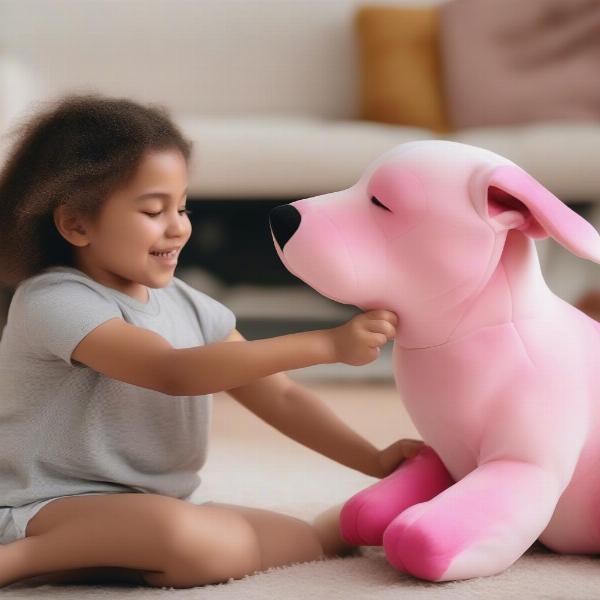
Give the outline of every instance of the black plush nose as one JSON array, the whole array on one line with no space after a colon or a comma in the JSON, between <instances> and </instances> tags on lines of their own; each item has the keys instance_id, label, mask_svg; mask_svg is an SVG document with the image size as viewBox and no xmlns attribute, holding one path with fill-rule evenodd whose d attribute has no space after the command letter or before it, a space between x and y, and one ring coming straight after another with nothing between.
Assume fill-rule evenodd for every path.
<instances>
[{"instance_id":1,"label":"black plush nose","mask_svg":"<svg viewBox=\"0 0 600 600\"><path fill-rule=\"evenodd\" d=\"M300 224L301 216L298 210L289 204L274 207L269 214L270 227L281 250L297 230Z\"/></svg>"}]
</instances>

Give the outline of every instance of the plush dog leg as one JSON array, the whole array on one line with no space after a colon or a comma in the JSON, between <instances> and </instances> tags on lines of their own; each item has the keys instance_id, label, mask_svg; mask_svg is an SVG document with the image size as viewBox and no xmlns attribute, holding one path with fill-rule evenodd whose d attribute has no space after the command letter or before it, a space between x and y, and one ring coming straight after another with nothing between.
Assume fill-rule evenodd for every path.
<instances>
[{"instance_id":1,"label":"plush dog leg","mask_svg":"<svg viewBox=\"0 0 600 600\"><path fill-rule=\"evenodd\" d=\"M546 471L536 465L517 461L495 461L481 466L444 492L427 502L410 507L396 518L385 531L383 541L388 560L398 569L423 579L438 581L463 579L500 573L521 556L543 531L550 519L561 492L555 479Z\"/></svg>"},{"instance_id":2,"label":"plush dog leg","mask_svg":"<svg viewBox=\"0 0 600 600\"><path fill-rule=\"evenodd\" d=\"M381 545L385 529L396 516L413 504L429 500L452 484L453 481L437 454L430 448L426 447L416 456L407 460L391 475L356 494L344 505L340 517L342 537L348 542L357 545Z\"/></svg>"}]
</instances>

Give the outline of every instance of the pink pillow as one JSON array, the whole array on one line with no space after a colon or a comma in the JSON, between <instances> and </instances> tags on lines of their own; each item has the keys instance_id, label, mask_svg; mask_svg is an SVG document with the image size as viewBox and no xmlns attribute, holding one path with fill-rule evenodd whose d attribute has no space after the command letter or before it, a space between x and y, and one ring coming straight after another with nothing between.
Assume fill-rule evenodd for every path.
<instances>
[{"instance_id":1,"label":"pink pillow","mask_svg":"<svg viewBox=\"0 0 600 600\"><path fill-rule=\"evenodd\" d=\"M447 103L448 119L454 129L493 125L506 125L536 121L566 120L577 121L596 120L600 118L600 79L597 74L600 64L600 3L596 0L453 0L440 7L440 26L443 88Z\"/></svg>"}]
</instances>

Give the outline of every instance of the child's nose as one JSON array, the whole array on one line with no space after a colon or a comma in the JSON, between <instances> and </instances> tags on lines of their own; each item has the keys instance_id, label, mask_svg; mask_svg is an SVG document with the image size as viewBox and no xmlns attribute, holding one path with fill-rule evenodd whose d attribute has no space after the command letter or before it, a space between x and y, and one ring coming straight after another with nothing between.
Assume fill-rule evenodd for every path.
<instances>
[{"instance_id":1,"label":"child's nose","mask_svg":"<svg viewBox=\"0 0 600 600\"><path fill-rule=\"evenodd\" d=\"M183 217L178 212L174 215L175 216L171 215L168 221L167 228L167 233L172 237L183 235L189 227L189 223L188 219Z\"/></svg>"}]
</instances>

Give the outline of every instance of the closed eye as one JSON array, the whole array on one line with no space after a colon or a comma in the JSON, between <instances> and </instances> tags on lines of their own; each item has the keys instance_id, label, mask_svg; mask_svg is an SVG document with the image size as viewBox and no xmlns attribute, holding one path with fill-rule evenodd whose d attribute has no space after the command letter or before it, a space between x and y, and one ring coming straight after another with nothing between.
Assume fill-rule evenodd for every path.
<instances>
[{"instance_id":1,"label":"closed eye","mask_svg":"<svg viewBox=\"0 0 600 600\"><path fill-rule=\"evenodd\" d=\"M372 196L371 199L371 203L389 212L392 212L391 209L390 209L379 201L375 196Z\"/></svg>"},{"instance_id":2,"label":"closed eye","mask_svg":"<svg viewBox=\"0 0 600 600\"><path fill-rule=\"evenodd\" d=\"M177 212L181 215L188 215L188 216L192 214L192 211L188 209L181 209ZM154 217L158 216L163 213L162 212L162 211L154 213L149 212L145 212L143 213L147 215L150 217Z\"/></svg>"}]
</instances>

